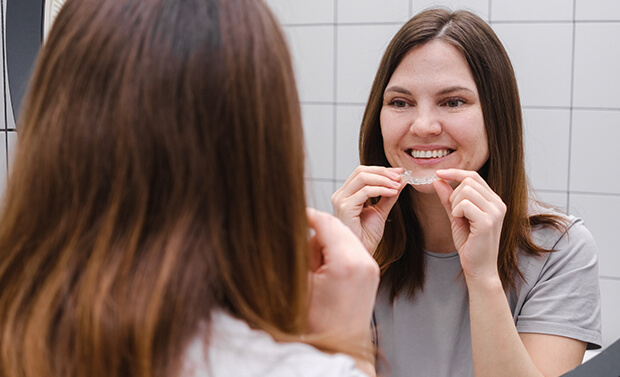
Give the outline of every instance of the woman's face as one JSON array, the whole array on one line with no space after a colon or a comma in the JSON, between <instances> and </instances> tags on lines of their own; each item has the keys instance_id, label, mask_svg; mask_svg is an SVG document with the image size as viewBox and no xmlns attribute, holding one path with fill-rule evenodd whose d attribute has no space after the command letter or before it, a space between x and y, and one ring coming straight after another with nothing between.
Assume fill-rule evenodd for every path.
<instances>
[{"instance_id":1,"label":"woman's face","mask_svg":"<svg viewBox=\"0 0 620 377\"><path fill-rule=\"evenodd\" d=\"M478 171L487 160L489 155L486 132L477 88L464 56L454 46L441 41L435 40L415 48L408 53L398 66L391 77L385 90L383 104L380 115L380 121L386 157L392 167L402 167L412 171L412 177L431 177L437 169L452 168ZM418 191L434 191L430 185L414 186Z\"/></svg>"}]
</instances>

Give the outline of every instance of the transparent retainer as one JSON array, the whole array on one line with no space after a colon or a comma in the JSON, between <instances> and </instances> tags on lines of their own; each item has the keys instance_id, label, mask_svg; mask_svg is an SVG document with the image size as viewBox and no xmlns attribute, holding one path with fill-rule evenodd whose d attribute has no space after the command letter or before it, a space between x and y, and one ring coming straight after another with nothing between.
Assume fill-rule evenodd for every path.
<instances>
[{"instance_id":1,"label":"transparent retainer","mask_svg":"<svg viewBox=\"0 0 620 377\"><path fill-rule=\"evenodd\" d=\"M401 176L408 184L415 185L426 185L430 184L439 179L436 175L435 175L428 177L413 177L411 174L413 173L409 170L405 170L401 175Z\"/></svg>"}]
</instances>

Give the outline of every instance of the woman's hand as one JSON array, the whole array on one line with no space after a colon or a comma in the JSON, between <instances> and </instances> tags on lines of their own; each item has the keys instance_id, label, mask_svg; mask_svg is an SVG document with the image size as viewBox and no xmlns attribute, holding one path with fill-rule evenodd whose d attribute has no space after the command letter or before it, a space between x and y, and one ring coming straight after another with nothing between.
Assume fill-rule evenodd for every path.
<instances>
[{"instance_id":1,"label":"woman's hand","mask_svg":"<svg viewBox=\"0 0 620 377\"><path fill-rule=\"evenodd\" d=\"M340 220L328 214L309 208L308 213L309 223L315 233L310 240L310 305L308 329L310 334L325 334L350 340L366 340L370 343L370 326L379 280L379 266L358 239Z\"/></svg>"},{"instance_id":2,"label":"woman's hand","mask_svg":"<svg viewBox=\"0 0 620 377\"><path fill-rule=\"evenodd\" d=\"M468 282L472 279L498 279L497 263L500 238L506 206L498 195L494 192L477 172L455 169L437 170L436 175L441 179L432 183L451 221L453 239L459 254L463 271ZM446 181L454 181L460 183L454 190Z\"/></svg>"},{"instance_id":3,"label":"woman's hand","mask_svg":"<svg viewBox=\"0 0 620 377\"><path fill-rule=\"evenodd\" d=\"M385 224L389 213L396 202L401 191L406 185L401 178L402 168L390 168L378 166L361 166L357 167L342 186L332 196L331 200L335 215L352 230L355 235L360 239L367 250L373 254L383 236ZM369 198L381 197L380 201L373 205L366 204Z\"/></svg>"}]
</instances>

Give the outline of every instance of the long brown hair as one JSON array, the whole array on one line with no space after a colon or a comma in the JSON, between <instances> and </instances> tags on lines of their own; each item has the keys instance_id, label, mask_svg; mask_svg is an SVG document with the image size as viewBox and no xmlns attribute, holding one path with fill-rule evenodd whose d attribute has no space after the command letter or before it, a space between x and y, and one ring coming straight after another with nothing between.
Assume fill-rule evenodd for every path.
<instances>
[{"instance_id":1,"label":"long brown hair","mask_svg":"<svg viewBox=\"0 0 620 377\"><path fill-rule=\"evenodd\" d=\"M59 14L36 65L24 111L20 116L18 149L0 220L0 376L170 376L179 374L184 349L216 307L221 307L255 327L287 334L300 334L305 324L307 280L307 226L303 180L304 154L300 112L290 56L281 30L266 6L257 0L68 0Z\"/></svg>"},{"instance_id":2,"label":"long brown hair","mask_svg":"<svg viewBox=\"0 0 620 377\"><path fill-rule=\"evenodd\" d=\"M391 76L406 54L414 48L434 40L440 40L457 48L464 56L472 73L479 94L489 147L489 159L480 172L494 191L501 197L507 207L500 242L498 265L500 276L505 287L514 286L522 275L517 264L517 251L520 247L526 253L533 254L548 251L537 246L530 237L531 226L545 224L560 228L562 224L560 217L549 215L528 215L529 193L524 161L521 108L515 75L508 56L501 43L489 25L473 13L463 10L452 12L445 9L430 9L417 14L399 30L386 49L373 84L362 122L359 143L361 164L389 166L383 147L380 119L384 91ZM388 284L392 300L405 288L411 298L424 284L424 240L420 224L413 210L414 202L411 188L407 187L400 196L387 221L384 236L375 254L382 271L382 284Z\"/></svg>"}]
</instances>

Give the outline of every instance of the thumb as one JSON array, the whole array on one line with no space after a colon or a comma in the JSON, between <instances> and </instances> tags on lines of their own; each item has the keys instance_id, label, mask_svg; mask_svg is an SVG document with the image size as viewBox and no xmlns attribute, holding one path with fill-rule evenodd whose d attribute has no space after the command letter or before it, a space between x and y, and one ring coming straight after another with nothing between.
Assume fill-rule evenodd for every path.
<instances>
[{"instance_id":1,"label":"thumb","mask_svg":"<svg viewBox=\"0 0 620 377\"><path fill-rule=\"evenodd\" d=\"M382 196L378 203L376 203L374 207L381 215L386 220L391 210L397 201L402 191L408 184L403 184L397 194L390 196Z\"/></svg>"}]
</instances>

